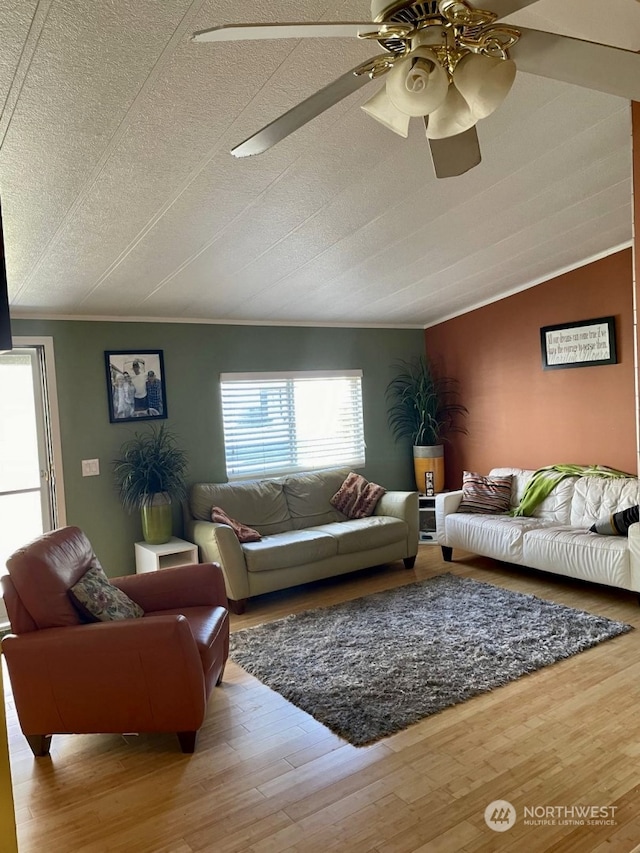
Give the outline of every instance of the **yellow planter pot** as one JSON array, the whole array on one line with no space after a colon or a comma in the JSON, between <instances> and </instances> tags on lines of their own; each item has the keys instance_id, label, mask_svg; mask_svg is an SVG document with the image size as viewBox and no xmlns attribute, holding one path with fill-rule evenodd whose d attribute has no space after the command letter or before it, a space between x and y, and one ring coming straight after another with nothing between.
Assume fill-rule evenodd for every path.
<instances>
[{"instance_id":1,"label":"yellow planter pot","mask_svg":"<svg viewBox=\"0 0 640 853\"><path fill-rule=\"evenodd\" d=\"M143 535L145 542L152 544L163 544L169 541L172 535L172 515L170 498L163 494L159 494L154 496L152 504L141 507L141 515Z\"/></svg>"},{"instance_id":2,"label":"yellow planter pot","mask_svg":"<svg viewBox=\"0 0 640 853\"><path fill-rule=\"evenodd\" d=\"M424 494L426 491L426 476L427 472L433 473L434 485L434 490L436 493L444 491L445 480L444 457L444 449L443 445L438 445L434 446L413 446L415 480L418 492Z\"/></svg>"}]
</instances>

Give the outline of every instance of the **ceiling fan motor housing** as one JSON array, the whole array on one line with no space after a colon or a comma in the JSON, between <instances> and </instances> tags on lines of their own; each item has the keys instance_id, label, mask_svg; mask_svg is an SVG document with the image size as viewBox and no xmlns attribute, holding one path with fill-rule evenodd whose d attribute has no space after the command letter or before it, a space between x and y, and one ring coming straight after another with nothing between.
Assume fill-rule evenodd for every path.
<instances>
[{"instance_id":1,"label":"ceiling fan motor housing","mask_svg":"<svg viewBox=\"0 0 640 853\"><path fill-rule=\"evenodd\" d=\"M371 5L372 21L401 21L410 22L419 21L431 16L437 15L439 11L439 5L437 0L428 0L428 2L412 2L410 0L377 0L372 0Z\"/></svg>"}]
</instances>

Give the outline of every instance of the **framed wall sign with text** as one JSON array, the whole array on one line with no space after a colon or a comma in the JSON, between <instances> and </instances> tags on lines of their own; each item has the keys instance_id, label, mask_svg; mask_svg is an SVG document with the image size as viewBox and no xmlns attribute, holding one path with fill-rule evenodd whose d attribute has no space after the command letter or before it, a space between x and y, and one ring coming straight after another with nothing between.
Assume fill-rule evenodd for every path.
<instances>
[{"instance_id":1,"label":"framed wall sign with text","mask_svg":"<svg viewBox=\"0 0 640 853\"><path fill-rule=\"evenodd\" d=\"M617 363L614 317L600 318L543 327L540 329L543 369L559 369L613 364Z\"/></svg>"}]
</instances>

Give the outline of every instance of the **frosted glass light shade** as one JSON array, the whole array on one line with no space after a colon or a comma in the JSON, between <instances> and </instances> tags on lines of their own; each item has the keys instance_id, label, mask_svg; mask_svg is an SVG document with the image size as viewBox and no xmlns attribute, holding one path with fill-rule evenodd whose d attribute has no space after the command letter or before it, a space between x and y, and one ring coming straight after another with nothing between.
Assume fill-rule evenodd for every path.
<instances>
[{"instance_id":1,"label":"frosted glass light shade","mask_svg":"<svg viewBox=\"0 0 640 853\"><path fill-rule=\"evenodd\" d=\"M366 102L360 106L365 112L388 128L404 138L408 138L408 133L410 116L399 111L391 102L386 92L386 87L383 87Z\"/></svg>"},{"instance_id":2,"label":"frosted glass light shade","mask_svg":"<svg viewBox=\"0 0 640 853\"><path fill-rule=\"evenodd\" d=\"M389 98L394 107L407 115L414 117L427 115L439 107L445 99L449 85L449 78L447 73L439 63L434 52L425 47L417 47L405 58L397 61L387 76L386 89Z\"/></svg>"},{"instance_id":3,"label":"frosted glass light shade","mask_svg":"<svg viewBox=\"0 0 640 853\"><path fill-rule=\"evenodd\" d=\"M443 104L429 116L426 132L427 138L438 139L454 136L468 130L476 124L477 120L466 101L454 85L451 85Z\"/></svg>"},{"instance_id":4,"label":"frosted glass light shade","mask_svg":"<svg viewBox=\"0 0 640 853\"><path fill-rule=\"evenodd\" d=\"M511 89L516 73L516 64L511 60L506 60L479 54L467 54L458 63L453 73L453 83L469 105L476 119L485 118L501 105Z\"/></svg>"}]
</instances>

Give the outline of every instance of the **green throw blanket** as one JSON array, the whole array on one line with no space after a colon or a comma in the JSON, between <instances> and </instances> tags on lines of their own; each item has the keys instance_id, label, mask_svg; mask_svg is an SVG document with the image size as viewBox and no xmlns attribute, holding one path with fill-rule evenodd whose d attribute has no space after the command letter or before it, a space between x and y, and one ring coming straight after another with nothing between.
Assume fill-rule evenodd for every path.
<instances>
[{"instance_id":1,"label":"green throw blanket","mask_svg":"<svg viewBox=\"0 0 640 853\"><path fill-rule=\"evenodd\" d=\"M610 478L621 478L634 476L624 472L604 466L593 465L589 466L570 464L558 464L541 468L535 471L527 483L522 497L518 506L509 513L513 516L531 516L536 508L551 492L559 482L568 477L579 476L594 476Z\"/></svg>"}]
</instances>

